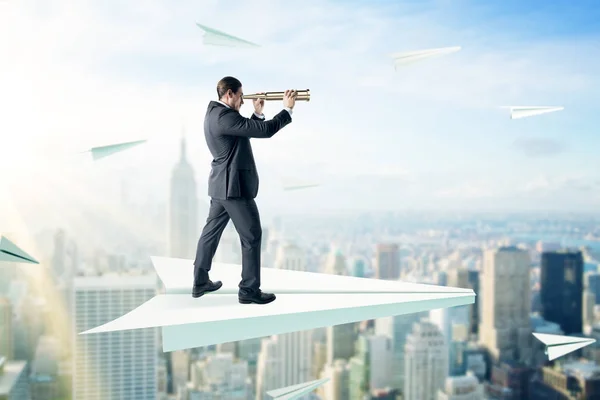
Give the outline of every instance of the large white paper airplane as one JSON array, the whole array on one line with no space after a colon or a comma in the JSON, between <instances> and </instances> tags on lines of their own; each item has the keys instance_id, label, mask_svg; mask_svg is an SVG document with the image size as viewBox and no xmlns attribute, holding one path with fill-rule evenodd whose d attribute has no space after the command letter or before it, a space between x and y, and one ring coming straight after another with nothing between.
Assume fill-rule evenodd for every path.
<instances>
[{"instance_id":1,"label":"large white paper airplane","mask_svg":"<svg viewBox=\"0 0 600 400\"><path fill-rule=\"evenodd\" d=\"M327 382L331 378L325 378L323 379L315 380L311 381L278 389L267 391L267 394L272 397L276 400L291 400L296 399L314 390Z\"/></svg>"},{"instance_id":2,"label":"large white paper airplane","mask_svg":"<svg viewBox=\"0 0 600 400\"><path fill-rule=\"evenodd\" d=\"M506 108L510 109L510 115L511 119L517 119L539 115L552 112L560 111L565 108L561 106L505 106L501 108Z\"/></svg>"},{"instance_id":3,"label":"large white paper airplane","mask_svg":"<svg viewBox=\"0 0 600 400\"><path fill-rule=\"evenodd\" d=\"M595 339L588 338L574 337L550 334L534 333L533 334L536 338L546 345L546 353L551 361L552 360L565 355L596 342Z\"/></svg>"},{"instance_id":4,"label":"large white paper airplane","mask_svg":"<svg viewBox=\"0 0 600 400\"><path fill-rule=\"evenodd\" d=\"M430 49L398 53L395 53L391 55L394 60L394 66L396 70L400 67L412 64L420 61L426 59L445 55L460 51L462 47L456 46L452 47Z\"/></svg>"},{"instance_id":5,"label":"large white paper airplane","mask_svg":"<svg viewBox=\"0 0 600 400\"><path fill-rule=\"evenodd\" d=\"M205 32L203 39L203 43L209 45L221 46L230 47L260 47L260 45L242 39L203 25L196 23L197 26Z\"/></svg>"},{"instance_id":6,"label":"large white paper airplane","mask_svg":"<svg viewBox=\"0 0 600 400\"><path fill-rule=\"evenodd\" d=\"M3 236L0 236L0 262L30 263L38 264L40 263L30 255L15 245L14 243Z\"/></svg>"},{"instance_id":7,"label":"large white paper airplane","mask_svg":"<svg viewBox=\"0 0 600 400\"><path fill-rule=\"evenodd\" d=\"M127 142L96 147L94 147L88 150L84 152L90 152L94 161L128 149L139 145L143 143L147 142L147 140L139 140L137 141Z\"/></svg>"},{"instance_id":8,"label":"large white paper airplane","mask_svg":"<svg viewBox=\"0 0 600 400\"><path fill-rule=\"evenodd\" d=\"M173 351L336 325L474 303L475 294L471 289L467 289L345 276L267 268L261 269L262 291L276 293L277 300L266 305L239 305L237 294L241 271L241 265L215 263L211 270L211 279L223 281L223 288L198 298L192 298L193 260L158 257L151 257L154 267L165 288L165 294L158 295L127 314L103 325L81 333L87 334L156 327L162 327L163 351Z\"/></svg>"}]
</instances>

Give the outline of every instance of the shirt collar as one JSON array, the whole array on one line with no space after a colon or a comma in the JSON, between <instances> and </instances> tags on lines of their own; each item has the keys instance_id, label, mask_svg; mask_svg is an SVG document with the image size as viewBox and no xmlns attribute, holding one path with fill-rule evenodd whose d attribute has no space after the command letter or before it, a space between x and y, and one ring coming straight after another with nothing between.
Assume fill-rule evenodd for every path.
<instances>
[{"instance_id":1,"label":"shirt collar","mask_svg":"<svg viewBox=\"0 0 600 400\"><path fill-rule=\"evenodd\" d=\"M217 102L227 107L227 108L231 108L230 106L223 102L219 100L217 100Z\"/></svg>"}]
</instances>

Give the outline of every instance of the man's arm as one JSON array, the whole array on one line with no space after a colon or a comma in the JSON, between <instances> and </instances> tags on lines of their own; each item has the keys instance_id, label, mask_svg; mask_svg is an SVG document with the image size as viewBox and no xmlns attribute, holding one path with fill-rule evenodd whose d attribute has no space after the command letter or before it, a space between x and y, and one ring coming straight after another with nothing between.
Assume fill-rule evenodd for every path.
<instances>
[{"instance_id":1,"label":"man's arm","mask_svg":"<svg viewBox=\"0 0 600 400\"><path fill-rule=\"evenodd\" d=\"M242 116L237 112L233 110L227 110L220 115L219 122L220 130L223 135L239 136L253 138L269 138L273 136L285 126L291 122L291 112L283 110L272 119L267 121L254 115L250 118L246 118Z\"/></svg>"}]
</instances>

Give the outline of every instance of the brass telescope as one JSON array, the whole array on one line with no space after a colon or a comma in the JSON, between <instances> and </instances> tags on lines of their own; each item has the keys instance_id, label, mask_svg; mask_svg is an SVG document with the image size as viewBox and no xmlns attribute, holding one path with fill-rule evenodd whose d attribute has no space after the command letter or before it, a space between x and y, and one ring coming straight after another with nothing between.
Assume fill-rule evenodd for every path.
<instances>
[{"instance_id":1,"label":"brass telescope","mask_svg":"<svg viewBox=\"0 0 600 400\"><path fill-rule=\"evenodd\" d=\"M267 101L283 100L284 94L286 92L267 92L263 93L258 93L246 95L242 95L243 99L263 99ZM305 90L298 90L297 93L296 101L310 101L310 90L309 89Z\"/></svg>"}]
</instances>

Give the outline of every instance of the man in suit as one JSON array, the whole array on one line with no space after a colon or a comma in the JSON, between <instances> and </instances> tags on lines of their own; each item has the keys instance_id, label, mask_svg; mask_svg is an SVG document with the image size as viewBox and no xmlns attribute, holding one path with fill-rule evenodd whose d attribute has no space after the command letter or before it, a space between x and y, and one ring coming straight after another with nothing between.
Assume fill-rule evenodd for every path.
<instances>
[{"instance_id":1,"label":"man in suit","mask_svg":"<svg viewBox=\"0 0 600 400\"><path fill-rule=\"evenodd\" d=\"M242 279L239 285L238 299L241 304L266 304L275 300L276 296L270 293L265 293L260 290L260 274L262 230L258 208L254 200L258 193L259 179L249 138L270 138L290 122L297 92L292 90L287 90L284 95L283 103L284 109L271 120L266 121L263 114L264 100L256 98L253 102L255 111L251 118L246 118L239 114L240 107L244 104L242 85L238 79L228 76L220 80L217 85L218 100L209 103L204 122L205 139L213 157L209 179L208 193L211 198L208 218L198 243L194 269L193 297L199 297L208 292L214 292L222 286L221 280L213 282L208 278L212 262L222 234L227 224L231 218L240 237L242 249Z\"/></svg>"}]
</instances>

